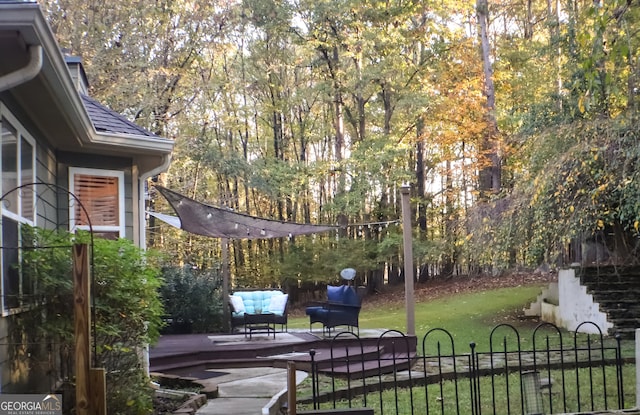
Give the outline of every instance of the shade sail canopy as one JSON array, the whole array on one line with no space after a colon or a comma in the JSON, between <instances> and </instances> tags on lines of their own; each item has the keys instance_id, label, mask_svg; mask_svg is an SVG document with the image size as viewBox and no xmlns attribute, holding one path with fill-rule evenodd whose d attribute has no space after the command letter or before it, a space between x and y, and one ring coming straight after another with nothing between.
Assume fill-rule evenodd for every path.
<instances>
[{"instance_id":1,"label":"shade sail canopy","mask_svg":"<svg viewBox=\"0 0 640 415\"><path fill-rule=\"evenodd\" d=\"M305 224L281 221L255 217L237 212L226 208L213 206L202 203L162 186L156 185L155 188L165 197L180 219L180 226L172 225L194 234L211 237L235 239L260 239L295 236L337 230L339 226ZM165 221L157 213L153 215Z\"/></svg>"}]
</instances>

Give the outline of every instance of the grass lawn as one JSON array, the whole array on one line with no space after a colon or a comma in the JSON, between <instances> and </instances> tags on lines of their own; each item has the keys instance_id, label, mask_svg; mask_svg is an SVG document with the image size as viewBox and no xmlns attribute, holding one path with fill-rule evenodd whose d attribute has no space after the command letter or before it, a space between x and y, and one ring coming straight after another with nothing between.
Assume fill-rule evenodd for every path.
<instances>
[{"instance_id":1,"label":"grass lawn","mask_svg":"<svg viewBox=\"0 0 640 415\"><path fill-rule=\"evenodd\" d=\"M454 338L456 354L469 353L469 343L476 342L478 352L489 352L491 331L499 324L509 324L517 329L522 350L532 350L532 334L540 322L536 319L523 318L523 309L528 307L534 301L546 284L537 283L505 287L458 291L449 289L442 295L426 299L424 295L418 295L415 309L416 329L420 351L423 337L430 329L439 328L447 330ZM429 385L429 399L425 398L425 389L421 386L412 391L413 395L405 388L387 390L381 395L377 392L369 393L366 406L377 408L375 413L381 413L378 407L383 404L385 414L422 413L438 413L442 402L448 407L444 413L455 413L455 396L454 385L450 380L440 384ZM406 327L405 305L402 295L387 297L380 296L364 300L360 316L360 328L393 329L404 332ZM482 412L492 413L494 406L499 408L500 414L508 404L506 398L508 389L498 381L494 386L490 377L481 377L482 400ZM625 407L635 403L635 364L624 366L625 392ZM573 383L576 378L575 371L568 371L568 408L578 408ZM510 346L515 335L514 331L504 328L497 332L493 340L494 351L501 350L501 340L507 336ZM519 411L519 374L509 374L510 389L514 391L511 404ZM460 413L464 413L472 402L464 380L461 384L459 401L463 407ZM608 367L607 388L614 388L609 392L610 406L615 404L615 375L613 367ZM289 320L289 328L308 328L308 317L299 314ZM546 333L553 340L557 333L553 330L543 330L536 339L536 348L544 347ZM565 349L573 346L573 334L562 330L562 338ZM634 357L633 340L623 343L623 356ZM306 381L298 387L299 396L310 397L310 381ZM333 387L330 378L320 377L321 391L331 391ZM553 396L553 407L558 410L563 404L558 388ZM589 385L582 385L581 400L588 399ZM590 369L579 369L584 374L580 378L581 383L589 379ZM554 371L550 377L559 381L563 377L559 371ZM495 387L497 396L493 403L490 391ZM616 343L608 338L604 344L611 346ZM600 393L603 385L595 385L595 392ZM348 402L340 402L337 407L346 407ZM426 400L432 412L426 412ZM433 353L432 344L428 343L429 352ZM310 409L310 405L302 405L301 409ZM332 407L331 401L322 405ZM582 342L587 335L579 335ZM343 381L338 379L338 389ZM582 410L588 403L582 402ZM547 396L545 406L549 405ZM598 400L597 408L602 404Z\"/></svg>"},{"instance_id":2,"label":"grass lawn","mask_svg":"<svg viewBox=\"0 0 640 415\"><path fill-rule=\"evenodd\" d=\"M472 399L466 381L462 380L457 385L452 381L427 385L417 385L411 391L407 388L389 389L383 391L375 390L366 395L366 407L374 409L375 414L423 414L427 413L440 414L471 413ZM574 371L567 372L564 393L560 383L556 383L552 395L546 391L542 393L542 403L545 410L553 409L553 413L564 412L565 406L569 412L589 410L593 401L594 408L617 408L617 389L615 368L611 366L606 368L606 386L598 369L593 378L589 376L589 369L585 368L579 370L580 394L577 390ZM520 379L518 373L513 373L507 378L499 376L493 379L488 376L479 378L480 399L478 403L483 414L496 414L521 413ZM624 387L624 408L635 408L635 365L625 365L622 369L626 383ZM298 389L299 396L308 399L311 395L310 382L306 381ZM365 406L362 395L357 395L351 405L357 407ZM551 372L551 377L559 382L562 378L561 372L556 370ZM312 404L298 404L298 410L312 410ZM344 408L348 406L348 400L337 401L337 408ZM322 403L322 408L332 408L332 402ZM603 391L606 387L607 392L607 401L605 406ZM330 392L332 387L326 386L323 391ZM595 384L589 385L592 378ZM331 380L325 380L327 385ZM368 384L375 383L375 379ZM505 386L509 383L509 389Z\"/></svg>"},{"instance_id":3,"label":"grass lawn","mask_svg":"<svg viewBox=\"0 0 640 415\"><path fill-rule=\"evenodd\" d=\"M443 328L451 333L458 347L467 347L472 340L479 345L488 343L489 335L493 327L501 323L508 323L525 330L526 335L538 322L519 318L524 314L522 310L530 305L541 291L542 286L535 284L486 290L475 292L454 293L435 299L416 303L415 308L416 334L421 337L432 328ZM391 329L406 332L406 317L404 300L389 302L376 300L369 302L365 298L360 315L360 328ZM308 328L310 323L307 316L289 318L289 328Z\"/></svg>"},{"instance_id":4,"label":"grass lawn","mask_svg":"<svg viewBox=\"0 0 640 415\"><path fill-rule=\"evenodd\" d=\"M477 291L449 292L437 298L425 300L417 300L415 307L416 333L419 338L419 348L424 335L433 328L445 329L453 336L457 353L469 352L469 343L475 342L477 346L476 351L489 351L490 336L492 329L499 324L510 324L518 330L522 347L531 348L533 330L539 323L537 319L523 318L523 309L529 307L545 285L538 283L507 287L486 289ZM382 298L365 299L360 315L360 328L391 329L406 332L406 317L404 299L394 296L395 300L386 300ZM307 316L298 315L289 318L289 328L309 328L309 321ZM572 341L573 334L563 334L563 341ZM320 325L316 325L314 329L320 330ZM499 338L494 337L494 342ZM381 297L386 294L376 296Z\"/></svg>"}]
</instances>

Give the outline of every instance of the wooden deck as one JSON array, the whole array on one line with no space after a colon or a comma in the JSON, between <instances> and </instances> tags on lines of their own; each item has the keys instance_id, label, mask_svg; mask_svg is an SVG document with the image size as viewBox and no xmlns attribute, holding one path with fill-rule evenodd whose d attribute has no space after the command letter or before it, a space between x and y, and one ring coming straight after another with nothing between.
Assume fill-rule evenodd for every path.
<instances>
[{"instance_id":1,"label":"wooden deck","mask_svg":"<svg viewBox=\"0 0 640 415\"><path fill-rule=\"evenodd\" d=\"M293 331L286 333L277 333L275 339L270 335L253 335L251 340L242 334L227 335L207 334L163 335L157 344L150 349L150 373L180 377L200 379L204 376L210 377L215 376L215 368L250 367L285 367L287 361L296 361L301 370L309 370L311 358L309 351L315 350L315 362L325 371L333 371L337 376L344 366L337 363L344 360L346 355L352 361L360 362L367 361L367 369L379 365L378 359L394 350L398 358L407 359L407 348L410 356L415 356L416 337L409 337L402 339L395 337L385 337L381 339L377 336L370 337L341 336L335 339L321 337L321 335L302 331ZM362 365L355 364L353 370Z\"/></svg>"}]
</instances>

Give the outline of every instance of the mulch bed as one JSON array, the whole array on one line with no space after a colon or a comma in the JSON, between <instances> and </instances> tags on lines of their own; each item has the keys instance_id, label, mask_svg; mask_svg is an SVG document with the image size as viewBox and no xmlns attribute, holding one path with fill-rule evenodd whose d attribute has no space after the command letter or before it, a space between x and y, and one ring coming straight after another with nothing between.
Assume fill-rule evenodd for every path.
<instances>
[{"instance_id":1,"label":"mulch bed","mask_svg":"<svg viewBox=\"0 0 640 415\"><path fill-rule=\"evenodd\" d=\"M156 396L153 400L154 415L166 415L171 414L179 408L185 400L181 400L165 398Z\"/></svg>"}]
</instances>

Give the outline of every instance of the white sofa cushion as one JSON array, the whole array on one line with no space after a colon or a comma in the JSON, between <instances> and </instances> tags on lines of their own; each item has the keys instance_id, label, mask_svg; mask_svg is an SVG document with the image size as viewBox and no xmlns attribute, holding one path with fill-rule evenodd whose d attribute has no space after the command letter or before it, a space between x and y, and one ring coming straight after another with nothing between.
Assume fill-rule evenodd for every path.
<instances>
[{"instance_id":1,"label":"white sofa cushion","mask_svg":"<svg viewBox=\"0 0 640 415\"><path fill-rule=\"evenodd\" d=\"M233 308L233 312L239 314L241 314L245 312L245 308L243 300L240 296L231 295L229 296L231 304Z\"/></svg>"},{"instance_id":2,"label":"white sofa cushion","mask_svg":"<svg viewBox=\"0 0 640 415\"><path fill-rule=\"evenodd\" d=\"M270 298L269 312L273 313L277 315L283 315L285 310L288 299L288 294L284 294L280 295L275 295Z\"/></svg>"}]
</instances>

